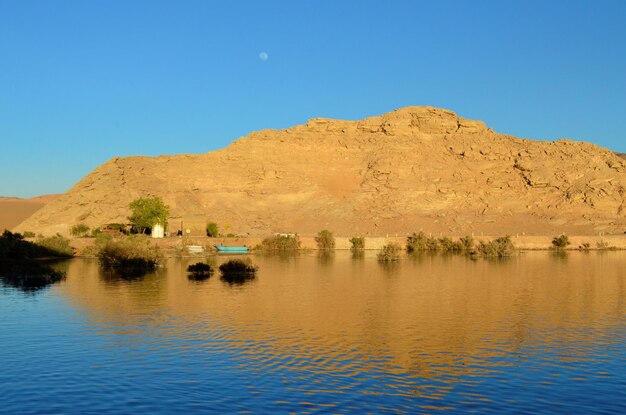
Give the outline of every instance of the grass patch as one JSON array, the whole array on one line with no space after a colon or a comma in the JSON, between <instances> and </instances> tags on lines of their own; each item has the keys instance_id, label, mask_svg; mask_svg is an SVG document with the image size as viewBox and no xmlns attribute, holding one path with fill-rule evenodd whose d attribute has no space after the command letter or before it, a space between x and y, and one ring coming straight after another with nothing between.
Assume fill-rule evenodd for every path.
<instances>
[{"instance_id":1,"label":"grass patch","mask_svg":"<svg viewBox=\"0 0 626 415\"><path fill-rule=\"evenodd\" d=\"M89 226L86 225L82 223L80 223L71 227L70 231L70 235L76 237L87 237L90 229Z\"/></svg>"},{"instance_id":2,"label":"grass patch","mask_svg":"<svg viewBox=\"0 0 626 415\"><path fill-rule=\"evenodd\" d=\"M70 240L57 233L56 235L49 237L40 238L34 243L48 250L56 257L70 257L74 255L74 251L70 244Z\"/></svg>"},{"instance_id":3,"label":"grass patch","mask_svg":"<svg viewBox=\"0 0 626 415\"><path fill-rule=\"evenodd\" d=\"M104 268L112 270L123 276L133 276L142 275L148 272L155 270L163 260L163 256L158 246L152 245L147 237L138 235L121 238L103 238L98 247L98 251L97 255L101 264Z\"/></svg>"},{"instance_id":4,"label":"grass patch","mask_svg":"<svg viewBox=\"0 0 626 415\"><path fill-rule=\"evenodd\" d=\"M377 259L381 262L385 262L398 261L400 257L401 247L399 244L391 242L387 244L381 249L377 255Z\"/></svg>"}]
</instances>

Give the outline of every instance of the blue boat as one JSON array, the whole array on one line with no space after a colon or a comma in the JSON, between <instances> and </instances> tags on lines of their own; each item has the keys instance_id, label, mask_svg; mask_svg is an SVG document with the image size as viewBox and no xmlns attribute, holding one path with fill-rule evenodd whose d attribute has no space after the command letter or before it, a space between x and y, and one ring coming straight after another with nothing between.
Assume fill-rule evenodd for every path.
<instances>
[{"instance_id":1,"label":"blue boat","mask_svg":"<svg viewBox=\"0 0 626 415\"><path fill-rule=\"evenodd\" d=\"M247 246L228 246L214 245L218 252L231 253L246 253L249 251L248 250Z\"/></svg>"}]
</instances>

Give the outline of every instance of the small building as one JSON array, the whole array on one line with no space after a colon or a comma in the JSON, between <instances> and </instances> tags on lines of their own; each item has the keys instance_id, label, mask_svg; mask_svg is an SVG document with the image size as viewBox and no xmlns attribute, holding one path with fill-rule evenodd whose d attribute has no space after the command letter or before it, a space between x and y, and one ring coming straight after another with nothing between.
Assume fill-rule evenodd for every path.
<instances>
[{"instance_id":1,"label":"small building","mask_svg":"<svg viewBox=\"0 0 626 415\"><path fill-rule=\"evenodd\" d=\"M152 238L163 238L165 233L164 225L156 223L152 228L151 233Z\"/></svg>"}]
</instances>

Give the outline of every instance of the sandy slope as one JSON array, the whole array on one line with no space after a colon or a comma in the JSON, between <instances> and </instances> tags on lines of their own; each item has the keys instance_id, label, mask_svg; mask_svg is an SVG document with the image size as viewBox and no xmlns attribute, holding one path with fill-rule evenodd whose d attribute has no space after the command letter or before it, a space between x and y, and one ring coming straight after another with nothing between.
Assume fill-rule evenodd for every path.
<instances>
[{"instance_id":1,"label":"sandy slope","mask_svg":"<svg viewBox=\"0 0 626 415\"><path fill-rule=\"evenodd\" d=\"M64 195L39 211L17 228L46 233L67 232L72 225L81 222L93 227L112 222L124 222L129 214L128 205L135 198L148 195L160 195L171 208L170 229L175 231L182 221L199 233L207 220L216 221L224 232L263 235L272 232L294 232L312 234L325 227L340 235L391 235L419 231L449 234L481 233L490 234L573 234L622 233L626 228L624 189L626 185L626 161L611 151L588 143L560 140L553 142L522 139L494 132L482 122L465 119L451 111L430 107L409 107L359 121L312 119L305 124L282 130L265 130L252 133L222 150L196 155L115 158L98 167Z\"/></svg>"}]
</instances>

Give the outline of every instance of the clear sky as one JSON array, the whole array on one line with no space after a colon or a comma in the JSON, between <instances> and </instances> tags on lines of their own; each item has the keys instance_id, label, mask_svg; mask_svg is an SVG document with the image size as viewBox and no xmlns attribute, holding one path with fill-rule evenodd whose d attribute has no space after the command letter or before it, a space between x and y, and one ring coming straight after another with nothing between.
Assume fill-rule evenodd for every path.
<instances>
[{"instance_id":1,"label":"clear sky","mask_svg":"<svg viewBox=\"0 0 626 415\"><path fill-rule=\"evenodd\" d=\"M66 191L90 171L113 156L200 153L224 147L237 138L262 128L285 128L315 117L359 119L410 105L431 105L451 109L463 117L482 120L498 132L547 141L565 137L594 143L626 153L626 0L458 1L294 1L196 1L0 0L0 195L25 197Z\"/></svg>"}]
</instances>

